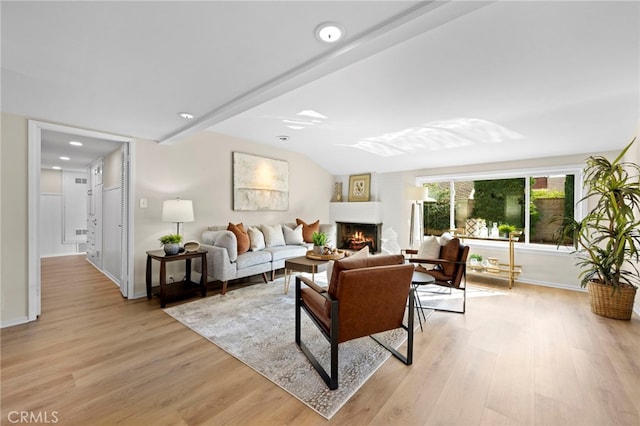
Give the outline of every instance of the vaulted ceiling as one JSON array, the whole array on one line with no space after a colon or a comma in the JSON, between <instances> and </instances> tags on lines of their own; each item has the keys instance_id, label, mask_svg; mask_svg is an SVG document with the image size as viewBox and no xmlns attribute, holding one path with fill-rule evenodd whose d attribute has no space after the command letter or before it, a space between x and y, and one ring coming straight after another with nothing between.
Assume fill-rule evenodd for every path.
<instances>
[{"instance_id":1,"label":"vaulted ceiling","mask_svg":"<svg viewBox=\"0 0 640 426\"><path fill-rule=\"evenodd\" d=\"M372 1L48 2L2 2L2 110L35 118L171 144L197 131L212 131L303 153L334 174L393 171L583 153L622 148L638 130L640 112L640 3L598 1L394 2ZM343 39L333 44L324 44L313 36L318 24L329 21L337 23L346 31ZM196 115L191 121L180 118L179 111Z\"/></svg>"}]
</instances>

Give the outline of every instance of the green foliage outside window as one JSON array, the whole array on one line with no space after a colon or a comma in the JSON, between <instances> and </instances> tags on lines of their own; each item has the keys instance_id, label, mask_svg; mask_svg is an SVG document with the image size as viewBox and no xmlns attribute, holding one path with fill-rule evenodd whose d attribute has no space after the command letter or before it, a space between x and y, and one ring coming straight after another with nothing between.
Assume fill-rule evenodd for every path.
<instances>
[{"instance_id":1,"label":"green foliage outside window","mask_svg":"<svg viewBox=\"0 0 640 426\"><path fill-rule=\"evenodd\" d=\"M436 184L428 184L426 185L429 189L429 195L437 201L435 202L424 202L424 212L425 233L430 234L439 235L443 232L448 231L450 227L450 190L448 186L445 188Z\"/></svg>"},{"instance_id":2,"label":"green foliage outside window","mask_svg":"<svg viewBox=\"0 0 640 426\"><path fill-rule=\"evenodd\" d=\"M566 176L564 186L564 216L570 218L574 217L574 205L575 201L574 190L574 185L575 177L572 173Z\"/></svg>"},{"instance_id":3,"label":"green foliage outside window","mask_svg":"<svg viewBox=\"0 0 640 426\"><path fill-rule=\"evenodd\" d=\"M474 204L472 217L479 218L483 218L493 222L514 224L517 228L524 228L524 209L514 209L520 212L516 215L508 215L510 210L509 205L515 202L520 206L524 205L524 196L525 182L523 178L487 180L474 181Z\"/></svg>"}]
</instances>

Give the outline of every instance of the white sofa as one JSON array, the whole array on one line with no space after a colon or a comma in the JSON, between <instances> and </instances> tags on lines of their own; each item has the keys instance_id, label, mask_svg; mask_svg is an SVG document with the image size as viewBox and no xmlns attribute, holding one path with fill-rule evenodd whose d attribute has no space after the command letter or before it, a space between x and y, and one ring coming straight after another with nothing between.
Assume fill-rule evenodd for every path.
<instances>
[{"instance_id":1,"label":"white sofa","mask_svg":"<svg viewBox=\"0 0 640 426\"><path fill-rule=\"evenodd\" d=\"M238 243L236 235L227 229L227 226L210 226L207 231L202 232L201 248L207 250L207 265L208 281L222 281L222 294L226 293L228 281L255 275L262 274L265 283L274 279L275 271L284 267L286 259L305 255L312 247L311 243L277 245L269 247L250 249L246 252L238 255ZM320 232L325 232L328 237L328 245L335 246L336 236L336 224L320 224ZM194 269L200 273L201 269L200 260L194 261ZM296 224L283 224L291 229L296 229ZM256 226L251 228L259 228L262 226Z\"/></svg>"}]
</instances>

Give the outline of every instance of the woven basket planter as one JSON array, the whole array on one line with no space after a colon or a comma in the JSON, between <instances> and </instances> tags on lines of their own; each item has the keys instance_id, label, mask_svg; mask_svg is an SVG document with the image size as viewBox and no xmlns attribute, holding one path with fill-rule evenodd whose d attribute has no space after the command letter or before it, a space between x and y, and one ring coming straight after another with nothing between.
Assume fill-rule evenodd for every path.
<instances>
[{"instance_id":1,"label":"woven basket planter","mask_svg":"<svg viewBox=\"0 0 640 426\"><path fill-rule=\"evenodd\" d=\"M612 287L591 280L588 285L589 298L592 312L598 315L614 319L630 320L632 315L635 295L637 289L633 286L621 286L614 292Z\"/></svg>"}]
</instances>

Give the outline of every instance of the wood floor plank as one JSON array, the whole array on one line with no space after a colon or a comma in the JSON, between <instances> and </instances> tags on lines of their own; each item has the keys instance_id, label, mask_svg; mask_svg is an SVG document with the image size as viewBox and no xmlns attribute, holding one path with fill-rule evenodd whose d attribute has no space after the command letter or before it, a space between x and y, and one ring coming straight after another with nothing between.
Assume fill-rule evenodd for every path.
<instances>
[{"instance_id":1,"label":"wood floor plank","mask_svg":"<svg viewBox=\"0 0 640 426\"><path fill-rule=\"evenodd\" d=\"M640 424L640 321L635 314L631 321L610 320L591 314L586 293L517 284L511 291L502 282L480 282L473 285L492 291L493 296L468 298L466 315L436 312L429 318L425 330L416 334L413 365L407 366L392 358L377 371L329 422L259 374L164 313L159 307L158 299L125 300L115 285L79 256L42 259L42 314L37 322L1 329L1 424L5 424L11 411L57 412L60 425L246 425L435 425L635 425ZM230 291L243 285L235 282Z\"/></svg>"}]
</instances>

